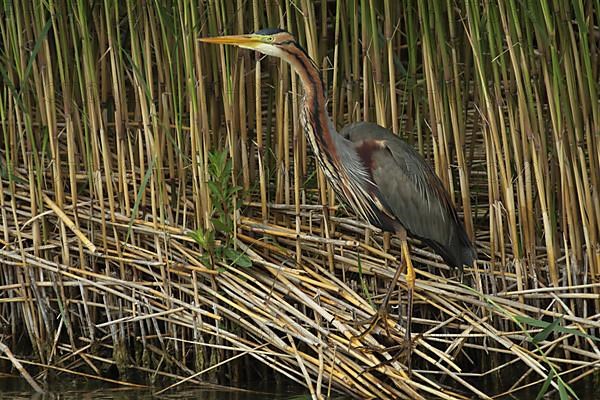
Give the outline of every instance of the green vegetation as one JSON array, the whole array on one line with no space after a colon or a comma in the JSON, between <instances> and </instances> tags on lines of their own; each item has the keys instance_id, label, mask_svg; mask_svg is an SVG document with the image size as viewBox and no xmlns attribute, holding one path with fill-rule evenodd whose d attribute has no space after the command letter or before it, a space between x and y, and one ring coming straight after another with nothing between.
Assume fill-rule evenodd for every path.
<instances>
[{"instance_id":1,"label":"green vegetation","mask_svg":"<svg viewBox=\"0 0 600 400\"><path fill-rule=\"evenodd\" d=\"M206 229L198 229L188 234L207 252L200 258L205 264L215 267L217 262L224 259L243 268L252 266L251 260L244 254L238 251L234 247L235 223L234 219L239 209L239 201L238 197L242 188L231 184L232 163L228 156L227 150L219 152L209 153L209 163L208 168L210 179L207 183L210 193L212 208L210 216L210 227Z\"/></svg>"}]
</instances>

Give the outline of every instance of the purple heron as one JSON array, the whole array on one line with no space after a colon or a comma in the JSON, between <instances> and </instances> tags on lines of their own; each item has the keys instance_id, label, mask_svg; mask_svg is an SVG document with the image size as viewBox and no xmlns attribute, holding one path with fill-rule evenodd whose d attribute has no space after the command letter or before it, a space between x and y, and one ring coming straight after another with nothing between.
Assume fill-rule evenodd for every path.
<instances>
[{"instance_id":1,"label":"purple heron","mask_svg":"<svg viewBox=\"0 0 600 400\"><path fill-rule=\"evenodd\" d=\"M387 293L378 311L364 335L372 330L379 320L386 321L388 303L405 263L408 292L407 299L408 305L406 335L407 344L411 344L411 321L415 273L410 258L407 240L407 232L432 248L450 267L462 269L464 265L472 265L476 257L476 249L467 234L448 193L430 165L413 148L387 129L372 123L357 123L347 126L338 134L328 114L326 107L326 92L318 67L289 32L279 29L264 29L251 34L201 38L201 42L232 45L280 58L286 61L299 76L304 89L301 110L301 119L304 131L321 168L336 192L362 219L383 230L397 234L401 242L402 262L397 269Z\"/></svg>"}]
</instances>

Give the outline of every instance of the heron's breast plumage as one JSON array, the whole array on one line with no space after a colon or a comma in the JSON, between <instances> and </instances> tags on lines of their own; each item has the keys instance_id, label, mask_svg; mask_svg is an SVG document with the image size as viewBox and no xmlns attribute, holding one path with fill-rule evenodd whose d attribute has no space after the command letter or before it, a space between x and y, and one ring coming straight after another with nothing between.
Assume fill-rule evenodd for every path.
<instances>
[{"instance_id":1,"label":"heron's breast plumage","mask_svg":"<svg viewBox=\"0 0 600 400\"><path fill-rule=\"evenodd\" d=\"M377 226L381 225L377 204L378 199L375 193L376 188L352 144L311 113L311 106L305 95L300 114L300 119L306 136L319 165L336 194L363 219Z\"/></svg>"}]
</instances>

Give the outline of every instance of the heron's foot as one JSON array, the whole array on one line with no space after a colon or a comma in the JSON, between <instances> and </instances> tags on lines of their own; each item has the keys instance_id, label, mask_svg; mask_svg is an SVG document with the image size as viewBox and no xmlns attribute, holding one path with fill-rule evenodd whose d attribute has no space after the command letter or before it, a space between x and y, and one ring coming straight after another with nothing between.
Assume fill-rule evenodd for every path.
<instances>
[{"instance_id":1,"label":"heron's foot","mask_svg":"<svg viewBox=\"0 0 600 400\"><path fill-rule=\"evenodd\" d=\"M391 357L373 366L367 367L361 371L360 375L361 374L376 370L384 366L389 365L395 362L399 362L403 364L407 369L408 374L411 375L411 356L413 348L413 342L404 341L400 344L381 349L379 353L387 352Z\"/></svg>"},{"instance_id":2,"label":"heron's foot","mask_svg":"<svg viewBox=\"0 0 600 400\"><path fill-rule=\"evenodd\" d=\"M360 326L368 324L367 328L359 334L351 338L355 341L362 341L365 337L373 332L380 322L383 322L384 328L388 336L390 336L389 327L395 323L389 321L389 314L386 307L380 306L377 311L372 318L356 322L355 325Z\"/></svg>"}]
</instances>

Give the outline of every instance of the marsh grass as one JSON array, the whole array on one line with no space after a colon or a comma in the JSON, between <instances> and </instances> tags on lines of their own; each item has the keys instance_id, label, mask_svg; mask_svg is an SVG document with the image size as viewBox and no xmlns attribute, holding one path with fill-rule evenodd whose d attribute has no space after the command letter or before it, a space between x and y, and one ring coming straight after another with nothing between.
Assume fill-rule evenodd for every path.
<instances>
[{"instance_id":1,"label":"marsh grass","mask_svg":"<svg viewBox=\"0 0 600 400\"><path fill-rule=\"evenodd\" d=\"M4 2L1 7L0 42L0 214L0 346L3 369L15 368L33 382L52 374L77 374L113 382L115 369L122 384L138 379L164 387L186 379L199 384L221 380L235 386L273 370L306 386L315 399L341 391L357 397L453 399L513 394L530 385L568 397L573 383L599 372L600 241L599 44L600 7L597 1L515 1L495 2L406 0L399 3L373 0L265 2L261 1L95 2L71 0L60 2ZM201 45L197 37L248 32L269 26L285 27L294 34L322 69L330 99L329 110L337 127L358 120L372 120L399 133L430 161L451 195L479 249L479 261L460 285L435 254L413 241L412 256L419 269L414 321L413 375L407 376L402 344L404 311L405 282L401 280L388 330L381 329L358 343L353 338L362 328L354 323L371 316L398 264L398 241L359 221L335 197L314 162L299 124L300 83L284 62L233 48ZM514 370L527 371L505 387L482 387L482 380L511 375Z\"/></svg>"}]
</instances>

